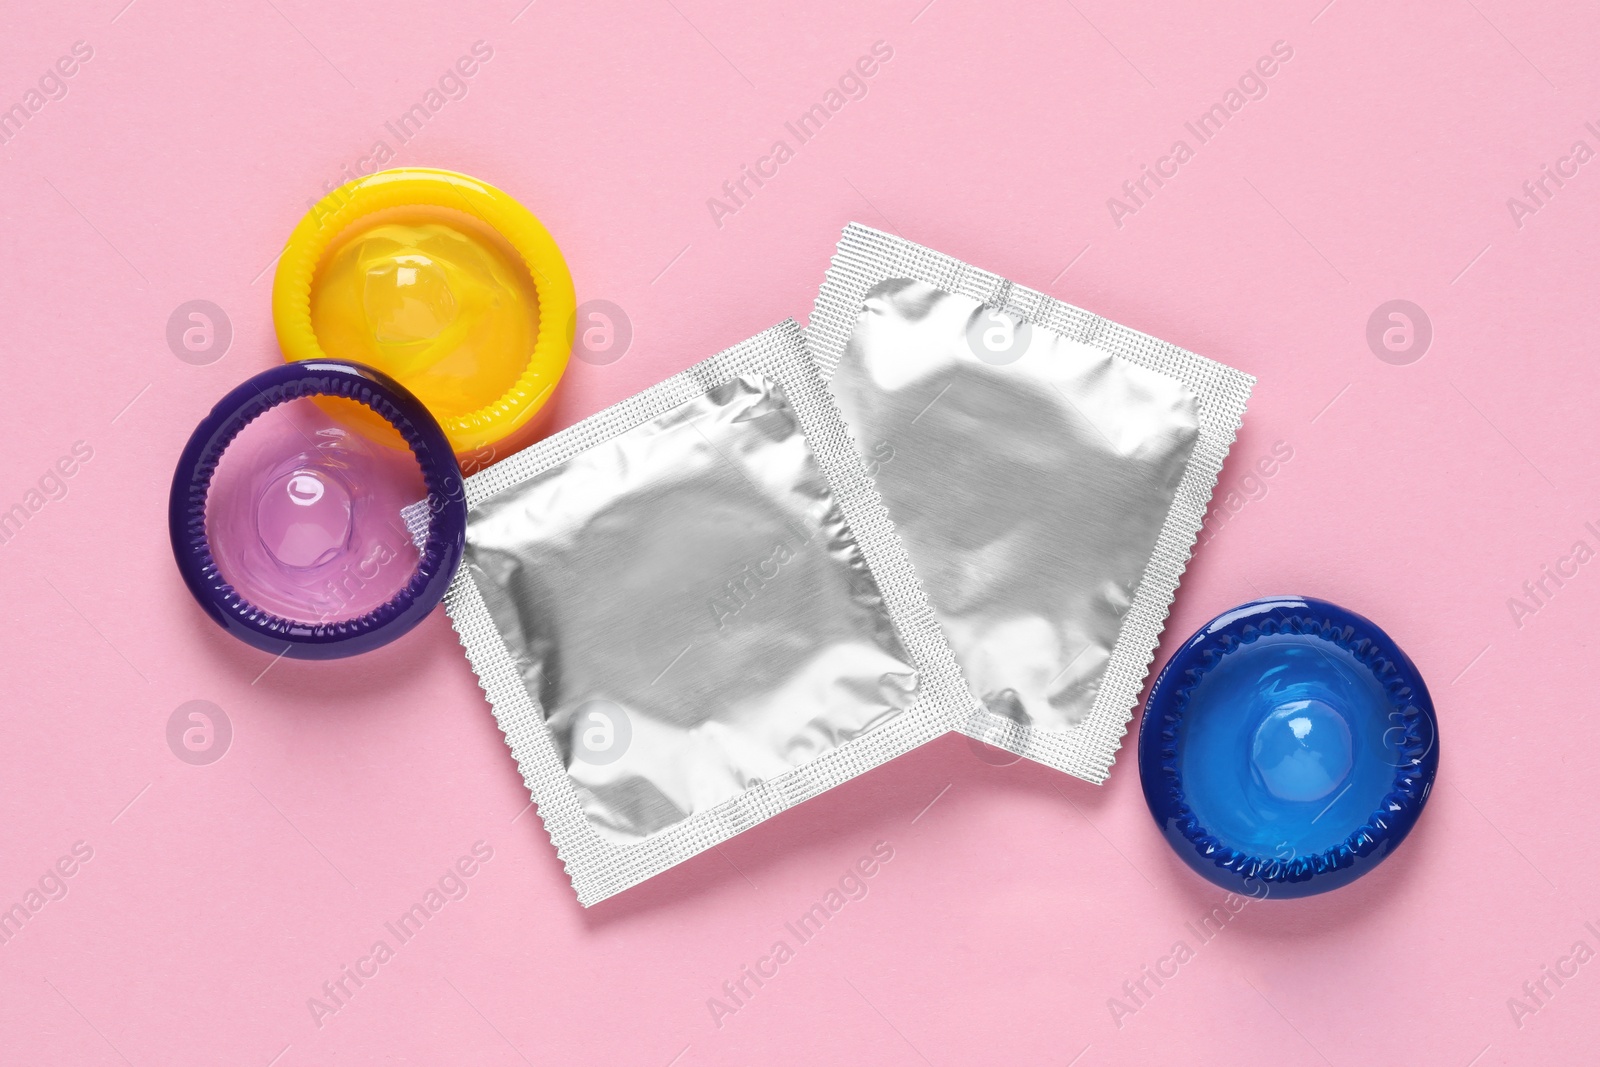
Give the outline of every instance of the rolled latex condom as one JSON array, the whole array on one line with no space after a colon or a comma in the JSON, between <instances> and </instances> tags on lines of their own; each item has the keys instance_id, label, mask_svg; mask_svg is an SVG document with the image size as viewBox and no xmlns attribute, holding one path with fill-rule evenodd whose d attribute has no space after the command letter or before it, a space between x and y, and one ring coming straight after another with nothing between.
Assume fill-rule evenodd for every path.
<instances>
[{"instance_id":1,"label":"rolled latex condom","mask_svg":"<svg viewBox=\"0 0 1600 1067\"><path fill-rule=\"evenodd\" d=\"M1307 597L1275 597L1247 603L1217 617L1192 636L1165 665L1148 698L1139 736L1139 766L1147 805L1170 845L1191 868L1217 885L1254 897L1300 898L1338 888L1367 873L1392 854L1413 828L1431 792L1439 761L1438 725L1430 695L1417 667L1385 632L1368 619L1328 602Z\"/></svg>"},{"instance_id":2,"label":"rolled latex condom","mask_svg":"<svg viewBox=\"0 0 1600 1067\"><path fill-rule=\"evenodd\" d=\"M391 376L419 398L439 422L462 464L470 471L531 443L569 358L576 314L572 280L559 249L541 222L508 194L467 175L428 168L401 168L362 177L329 193L296 225L278 265L273 290L273 315L280 347L289 361L332 357L357 361ZM370 418L364 425L369 434L382 440L387 428Z\"/></svg>"},{"instance_id":3,"label":"rolled latex condom","mask_svg":"<svg viewBox=\"0 0 1600 1067\"><path fill-rule=\"evenodd\" d=\"M466 512L460 469L442 430L421 402L391 378L373 369L345 361L313 360L277 366L249 379L227 394L197 426L176 465L169 504L170 533L178 569L196 600L211 618L237 638L276 655L318 659L348 656L384 645L408 632L438 604L462 557ZM425 531L409 529L401 509L426 499ZM365 431L374 422L384 428L379 440Z\"/></svg>"}]
</instances>

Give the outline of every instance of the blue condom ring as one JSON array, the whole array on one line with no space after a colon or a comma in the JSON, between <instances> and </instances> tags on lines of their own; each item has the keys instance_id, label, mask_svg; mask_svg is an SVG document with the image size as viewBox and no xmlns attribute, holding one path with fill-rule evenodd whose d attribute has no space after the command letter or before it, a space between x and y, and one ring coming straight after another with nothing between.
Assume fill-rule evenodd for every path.
<instances>
[{"instance_id":1,"label":"blue condom ring","mask_svg":"<svg viewBox=\"0 0 1600 1067\"><path fill-rule=\"evenodd\" d=\"M1145 798L1156 823L1179 856L1200 874L1223 888L1257 897L1301 897L1334 889L1362 876L1393 852L1415 824L1431 790L1439 760L1437 719L1426 685L1414 664L1386 633L1369 620L1336 605L1307 597L1277 597L1250 602L1215 618L1191 637L1162 669L1146 703L1139 737L1139 764Z\"/></svg>"}]
</instances>

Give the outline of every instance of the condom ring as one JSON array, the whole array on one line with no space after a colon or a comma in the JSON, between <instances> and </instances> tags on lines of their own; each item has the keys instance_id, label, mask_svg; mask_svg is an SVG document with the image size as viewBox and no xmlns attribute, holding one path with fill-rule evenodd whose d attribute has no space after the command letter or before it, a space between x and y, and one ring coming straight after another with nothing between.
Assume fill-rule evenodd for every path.
<instances>
[{"instance_id":1,"label":"condom ring","mask_svg":"<svg viewBox=\"0 0 1600 1067\"><path fill-rule=\"evenodd\" d=\"M463 556L467 508L460 471L444 432L418 399L385 374L355 363L321 359L276 366L229 391L197 426L177 462L169 503L169 528L177 567L194 598L212 619L238 639L273 654L310 659L344 657L377 648L407 633L439 603ZM358 430L360 418L380 418L400 447L369 440Z\"/></svg>"},{"instance_id":2,"label":"condom ring","mask_svg":"<svg viewBox=\"0 0 1600 1067\"><path fill-rule=\"evenodd\" d=\"M493 458L491 446L524 433L554 392L571 353L576 311L573 283L559 248L539 220L508 194L471 177L433 168L399 168L359 178L336 189L314 205L293 230L276 271L271 306L280 347L289 361L335 357L359 361L392 376L418 397L437 418L458 457ZM369 419L366 431L381 439L387 432Z\"/></svg>"},{"instance_id":3,"label":"condom ring","mask_svg":"<svg viewBox=\"0 0 1600 1067\"><path fill-rule=\"evenodd\" d=\"M1396 643L1373 622L1334 604L1306 597L1277 597L1247 603L1212 620L1179 649L1163 669L1148 698L1139 736L1139 770L1148 807L1168 842L1189 866L1216 885L1253 897L1299 898L1337 888L1367 873L1395 850L1414 827L1431 791L1439 762L1438 725L1430 695L1419 671Z\"/></svg>"}]
</instances>

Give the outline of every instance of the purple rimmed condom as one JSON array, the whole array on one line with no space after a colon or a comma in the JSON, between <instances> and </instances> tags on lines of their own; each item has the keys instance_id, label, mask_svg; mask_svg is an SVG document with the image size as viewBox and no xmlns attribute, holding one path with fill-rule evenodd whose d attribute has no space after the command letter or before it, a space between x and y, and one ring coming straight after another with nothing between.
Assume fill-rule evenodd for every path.
<instances>
[{"instance_id":1,"label":"purple rimmed condom","mask_svg":"<svg viewBox=\"0 0 1600 1067\"><path fill-rule=\"evenodd\" d=\"M344 657L377 648L409 632L440 601L462 557L467 510L459 466L438 423L409 391L381 372L354 362L324 359L275 366L231 390L196 427L176 466L169 505L170 532L177 566L195 599L217 623L244 642L275 654L311 659ZM365 405L395 430L392 441L369 439L358 428L360 420L339 417L352 404ZM419 549L408 533L399 508L425 497L430 507L427 535Z\"/></svg>"}]
</instances>

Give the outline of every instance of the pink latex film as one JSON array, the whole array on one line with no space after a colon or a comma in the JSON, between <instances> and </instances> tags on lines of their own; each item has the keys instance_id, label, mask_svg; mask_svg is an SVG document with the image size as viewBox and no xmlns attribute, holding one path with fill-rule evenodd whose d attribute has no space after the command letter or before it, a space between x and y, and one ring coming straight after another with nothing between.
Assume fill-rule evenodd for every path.
<instances>
[{"instance_id":1,"label":"pink latex film","mask_svg":"<svg viewBox=\"0 0 1600 1067\"><path fill-rule=\"evenodd\" d=\"M207 497L206 528L210 549L224 579L254 605L298 623L348 622L382 605L404 587L418 565L419 555L400 515L400 508L427 495L421 468L410 451L373 442L323 408L354 403L323 399L322 405L302 398L272 408L250 423L227 448L219 462Z\"/></svg>"}]
</instances>

